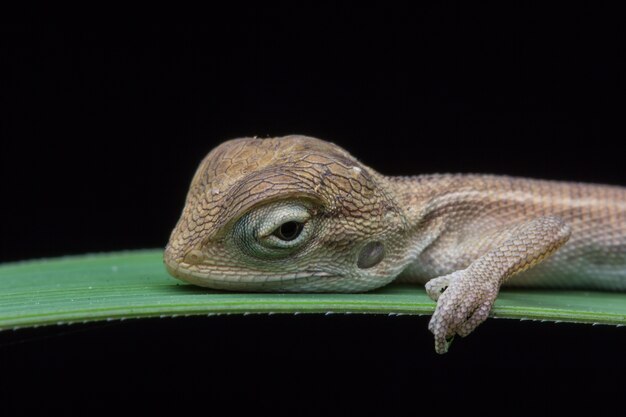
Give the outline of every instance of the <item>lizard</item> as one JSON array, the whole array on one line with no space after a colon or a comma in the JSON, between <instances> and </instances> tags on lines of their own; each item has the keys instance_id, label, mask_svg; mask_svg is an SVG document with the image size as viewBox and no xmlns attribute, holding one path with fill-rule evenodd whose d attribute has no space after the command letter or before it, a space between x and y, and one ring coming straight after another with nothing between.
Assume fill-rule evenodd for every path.
<instances>
[{"instance_id":1,"label":"lizard","mask_svg":"<svg viewBox=\"0 0 626 417\"><path fill-rule=\"evenodd\" d=\"M446 353L454 336L466 337L488 317L502 285L549 288L592 289L614 291L626 291L626 187L478 174L427 174L397 177L383 175L362 163L338 145L313 137L291 135L271 138L246 137L222 142L202 160L191 182L181 216L171 234L163 255L166 269L174 277L199 286L232 291L271 292L366 292L396 281L422 284L436 306L428 326L434 335L436 353Z\"/></svg>"}]
</instances>

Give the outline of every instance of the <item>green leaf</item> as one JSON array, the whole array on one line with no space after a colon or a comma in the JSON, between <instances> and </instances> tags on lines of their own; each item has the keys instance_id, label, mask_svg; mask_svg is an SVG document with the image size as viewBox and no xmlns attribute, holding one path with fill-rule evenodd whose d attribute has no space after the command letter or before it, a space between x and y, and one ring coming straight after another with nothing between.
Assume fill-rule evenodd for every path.
<instances>
[{"instance_id":1,"label":"green leaf","mask_svg":"<svg viewBox=\"0 0 626 417\"><path fill-rule=\"evenodd\" d=\"M89 255L12 263L0 265L0 329L97 320L184 315L205 315L229 313L368 313L395 314L432 314L435 305L426 295L421 286L405 285L392 285L377 291L361 294L274 294L234 293L210 290L185 284L170 277L164 270L161 250L137 251ZM492 314L496 317L596 323L626 325L626 294L618 293L578 291L513 290L502 290Z\"/></svg>"}]
</instances>

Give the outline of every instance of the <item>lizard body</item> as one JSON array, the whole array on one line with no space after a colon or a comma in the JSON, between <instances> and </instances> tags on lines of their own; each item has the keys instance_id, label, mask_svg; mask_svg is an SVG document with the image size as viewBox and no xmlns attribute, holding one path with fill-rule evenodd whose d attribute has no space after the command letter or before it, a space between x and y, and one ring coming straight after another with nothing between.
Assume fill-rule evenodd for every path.
<instances>
[{"instance_id":1,"label":"lizard body","mask_svg":"<svg viewBox=\"0 0 626 417\"><path fill-rule=\"evenodd\" d=\"M199 286L240 291L357 292L378 288L396 280L425 284L428 295L438 303L429 326L435 337L435 349L444 354L454 334L465 336L486 319L502 285L626 291L626 187L525 179L504 176L452 174L389 178L362 164L342 148L318 139L296 135L269 139L244 138L228 141L215 148L201 163L193 179L183 213L170 238L163 258L171 275Z\"/></svg>"}]
</instances>

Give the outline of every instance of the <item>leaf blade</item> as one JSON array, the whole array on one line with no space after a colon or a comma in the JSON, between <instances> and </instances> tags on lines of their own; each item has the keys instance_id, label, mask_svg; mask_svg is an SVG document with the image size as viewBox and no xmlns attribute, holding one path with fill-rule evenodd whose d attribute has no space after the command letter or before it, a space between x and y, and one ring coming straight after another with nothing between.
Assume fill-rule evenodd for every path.
<instances>
[{"instance_id":1,"label":"leaf blade","mask_svg":"<svg viewBox=\"0 0 626 417\"><path fill-rule=\"evenodd\" d=\"M162 250L142 250L77 256L12 263L0 265L0 330L23 327L102 320L185 315L204 315L238 313L329 313L416 314L431 314L436 306L426 295L422 287L410 285L392 285L374 292L359 294L263 294L222 292L187 285L170 277L162 265ZM501 293L492 313L493 317L626 325L626 294L583 291L514 290L505 289Z\"/></svg>"}]
</instances>

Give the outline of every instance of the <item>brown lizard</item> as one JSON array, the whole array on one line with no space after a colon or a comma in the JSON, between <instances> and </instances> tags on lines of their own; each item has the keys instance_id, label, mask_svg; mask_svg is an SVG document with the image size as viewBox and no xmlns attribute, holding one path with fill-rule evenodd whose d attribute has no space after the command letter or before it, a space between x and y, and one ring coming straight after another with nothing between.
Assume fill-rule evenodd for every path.
<instances>
[{"instance_id":1,"label":"brown lizard","mask_svg":"<svg viewBox=\"0 0 626 417\"><path fill-rule=\"evenodd\" d=\"M626 188L486 175L449 174L408 177L387 177L366 166L335 144L309 137L295 135L269 139L243 138L224 142L205 157L193 178L181 218L172 233L164 255L166 267L173 276L199 286L238 291L289 292L363 292L397 281L425 284L428 295L438 303L428 326L434 335L436 352L445 353L454 335L466 336L487 318L502 284L533 287L578 288L626 291Z\"/></svg>"}]
</instances>

